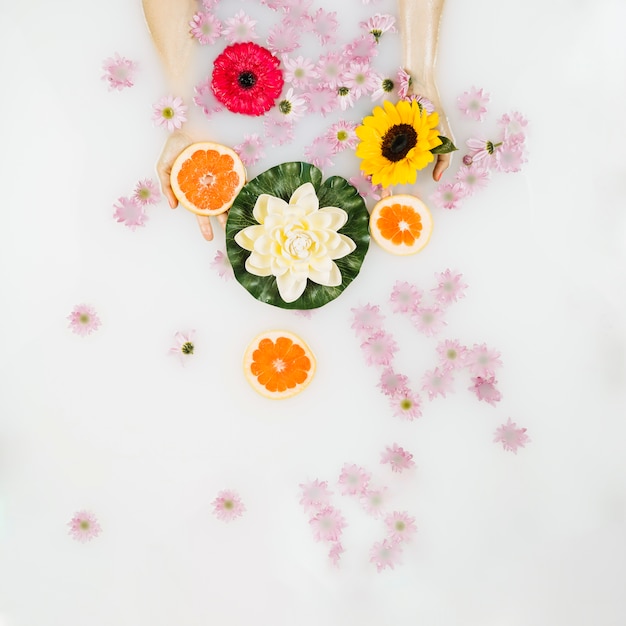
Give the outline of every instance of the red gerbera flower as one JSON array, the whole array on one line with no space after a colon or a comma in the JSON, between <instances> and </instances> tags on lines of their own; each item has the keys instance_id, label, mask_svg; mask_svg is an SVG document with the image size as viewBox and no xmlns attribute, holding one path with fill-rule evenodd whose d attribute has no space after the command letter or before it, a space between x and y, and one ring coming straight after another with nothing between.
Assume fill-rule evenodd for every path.
<instances>
[{"instance_id":1,"label":"red gerbera flower","mask_svg":"<svg viewBox=\"0 0 626 626\"><path fill-rule=\"evenodd\" d=\"M233 112L256 116L262 115L272 107L282 91L284 82L279 60L268 49L251 42L229 45L215 60L211 87L216 98L229 110Z\"/></svg>"}]
</instances>

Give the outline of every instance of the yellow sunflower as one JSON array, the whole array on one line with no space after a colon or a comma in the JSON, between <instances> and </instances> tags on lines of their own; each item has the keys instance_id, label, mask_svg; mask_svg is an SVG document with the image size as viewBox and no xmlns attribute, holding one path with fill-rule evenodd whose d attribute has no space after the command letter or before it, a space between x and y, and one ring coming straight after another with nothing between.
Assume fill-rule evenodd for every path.
<instances>
[{"instance_id":1,"label":"yellow sunflower","mask_svg":"<svg viewBox=\"0 0 626 626\"><path fill-rule=\"evenodd\" d=\"M417 170L422 169L435 159L430 151L443 143L436 128L439 122L437 113L428 114L425 110L421 110L416 101L400 101L395 105L385 100L383 107L375 107L372 115L364 118L362 125L355 130L360 141L355 154L362 159L360 168L367 175L371 175L373 184L380 184L385 187L398 184L413 184L416 180Z\"/></svg>"}]
</instances>

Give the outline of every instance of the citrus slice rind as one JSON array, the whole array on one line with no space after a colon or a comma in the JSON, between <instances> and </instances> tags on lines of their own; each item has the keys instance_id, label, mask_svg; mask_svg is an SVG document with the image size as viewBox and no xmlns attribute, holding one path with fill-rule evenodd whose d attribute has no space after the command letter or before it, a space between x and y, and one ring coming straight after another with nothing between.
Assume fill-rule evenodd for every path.
<instances>
[{"instance_id":1,"label":"citrus slice rind","mask_svg":"<svg viewBox=\"0 0 626 626\"><path fill-rule=\"evenodd\" d=\"M385 250L393 254L402 256L415 254L423 249L429 241L432 233L433 225L432 215L423 201L412 195L406 194L390 195L380 200L374 207L371 214L369 223L371 237Z\"/></svg>"},{"instance_id":2,"label":"citrus slice rind","mask_svg":"<svg viewBox=\"0 0 626 626\"><path fill-rule=\"evenodd\" d=\"M199 142L186 147L174 161L170 176L172 191L182 206L198 215L211 216L218 215L228 210L245 183L246 174L244 165L235 151L226 146L211 142Z\"/></svg>"},{"instance_id":3,"label":"citrus slice rind","mask_svg":"<svg viewBox=\"0 0 626 626\"><path fill-rule=\"evenodd\" d=\"M316 367L316 360L308 345L298 336L287 331L275 330L262 333L253 339L246 349L243 359L244 375L253 389L263 396L272 399L283 399L291 397L299 393L308 386L314 375Z\"/></svg>"}]
</instances>

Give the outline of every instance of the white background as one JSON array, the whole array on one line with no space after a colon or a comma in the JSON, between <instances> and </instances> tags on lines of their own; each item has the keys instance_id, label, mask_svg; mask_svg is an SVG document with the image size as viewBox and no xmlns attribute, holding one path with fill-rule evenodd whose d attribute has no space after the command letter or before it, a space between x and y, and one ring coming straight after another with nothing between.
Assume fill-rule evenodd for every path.
<instances>
[{"instance_id":1,"label":"white background","mask_svg":"<svg viewBox=\"0 0 626 626\"><path fill-rule=\"evenodd\" d=\"M152 171L166 132L151 125L151 105L167 91L137 0L30 2L0 1L2 227L0 231L0 622L1 626L260 625L622 626L626 621L625 327L626 227L624 216L626 71L625 8L622 0L447 0L440 40L438 84L459 145L472 134L490 134L500 114L517 109L530 119L529 161L521 174L495 175L490 187L454 213L434 209L436 234L424 252L408 259L390 257L373 244L358 278L340 298L306 318L257 303L235 281L224 282L209 265L223 244L223 230L212 244L201 239L192 214L161 205L150 209L147 226L134 232L112 220L113 203ZM429 290L436 273L448 268L464 273L468 296L451 309L443 338L486 344L502 352L501 401L495 408L476 400L461 377L448 399L424 400L424 416L412 424L393 417L350 327L352 307L378 303L401 349L395 363L418 389L423 371L432 366L437 338L424 338L386 304L393 282L405 279ZM336 490L336 503L347 519L342 566L333 569L322 544L315 543L298 500L298 484L316 477L334 484L345 461L365 466L391 494L390 507L410 511L420 529L398 568L378 574L368 561L370 544L383 538L383 526ZM286 328L304 336L318 357L318 375L304 394L278 404L258 396L244 380L239 361L250 338L269 328ZM101 77L103 60L116 52L139 62L135 88L110 93ZM358 32L358 20L394 4L317 1L313 5L337 11L345 37ZM473 84L493 94L484 124L465 121L455 107L456 98ZM228 526L213 518L210 505L219 489L236 488L248 508L245 516ZM97 514L104 533L85 546L71 540L65 526L75 511L86 508ZM81 301L94 305L104 323L98 332L84 339L68 331L66 316ZM492 442L493 431L509 417L527 429L532 442L514 456ZM414 453L417 469L397 476L378 463L381 449L395 441ZM196 354L185 368L167 354L175 331L196 328ZM303 145L318 129L310 124L289 148L266 149L267 159L249 172L303 156ZM264 34L277 17L266 8L232 0L219 9L227 17L241 7L256 15ZM207 136L232 144L243 132L233 115L225 123L206 122ZM424 172L415 191L426 198L435 188ZM333 173L353 176L354 162L339 162ZM198 66L206 76L213 56L205 50ZM394 67L397 51L390 42L386 53Z\"/></svg>"}]
</instances>

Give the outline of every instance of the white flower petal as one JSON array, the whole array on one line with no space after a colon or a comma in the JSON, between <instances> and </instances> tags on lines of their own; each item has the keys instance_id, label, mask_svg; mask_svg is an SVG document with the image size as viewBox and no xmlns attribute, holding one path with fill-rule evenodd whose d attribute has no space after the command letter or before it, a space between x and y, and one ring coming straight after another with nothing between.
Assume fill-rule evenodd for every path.
<instances>
[{"instance_id":1,"label":"white flower petal","mask_svg":"<svg viewBox=\"0 0 626 626\"><path fill-rule=\"evenodd\" d=\"M309 272L309 277L312 281L325 286L332 286L330 287L339 286L342 282L342 278L341 273L337 265L333 262L331 262L331 267L326 271L319 271L313 270Z\"/></svg>"},{"instance_id":2,"label":"white flower petal","mask_svg":"<svg viewBox=\"0 0 626 626\"><path fill-rule=\"evenodd\" d=\"M241 247L247 250L253 250L256 240L264 235L266 230L263 226L257 225L253 225L243 229L236 234L234 238L236 243Z\"/></svg>"},{"instance_id":3,"label":"white flower petal","mask_svg":"<svg viewBox=\"0 0 626 626\"><path fill-rule=\"evenodd\" d=\"M348 215L347 212L340 208L336 207L325 207L319 210L319 214L330 215L332 219L328 228L336 231L343 227L346 223L348 219Z\"/></svg>"},{"instance_id":4,"label":"white flower petal","mask_svg":"<svg viewBox=\"0 0 626 626\"><path fill-rule=\"evenodd\" d=\"M293 302L299 298L303 293L307 283L307 277L302 277L301 275L290 272L288 272L277 277L277 285L281 298L288 303Z\"/></svg>"},{"instance_id":5,"label":"white flower petal","mask_svg":"<svg viewBox=\"0 0 626 626\"><path fill-rule=\"evenodd\" d=\"M257 276L267 276L272 275L271 265L272 257L261 255L253 251L252 253L245 262L245 269L250 273Z\"/></svg>"},{"instance_id":6,"label":"white flower petal","mask_svg":"<svg viewBox=\"0 0 626 626\"><path fill-rule=\"evenodd\" d=\"M338 233L333 233L326 245L327 247L330 258L335 259L341 258L351 253L356 247L356 245L353 240L346 236Z\"/></svg>"}]
</instances>

